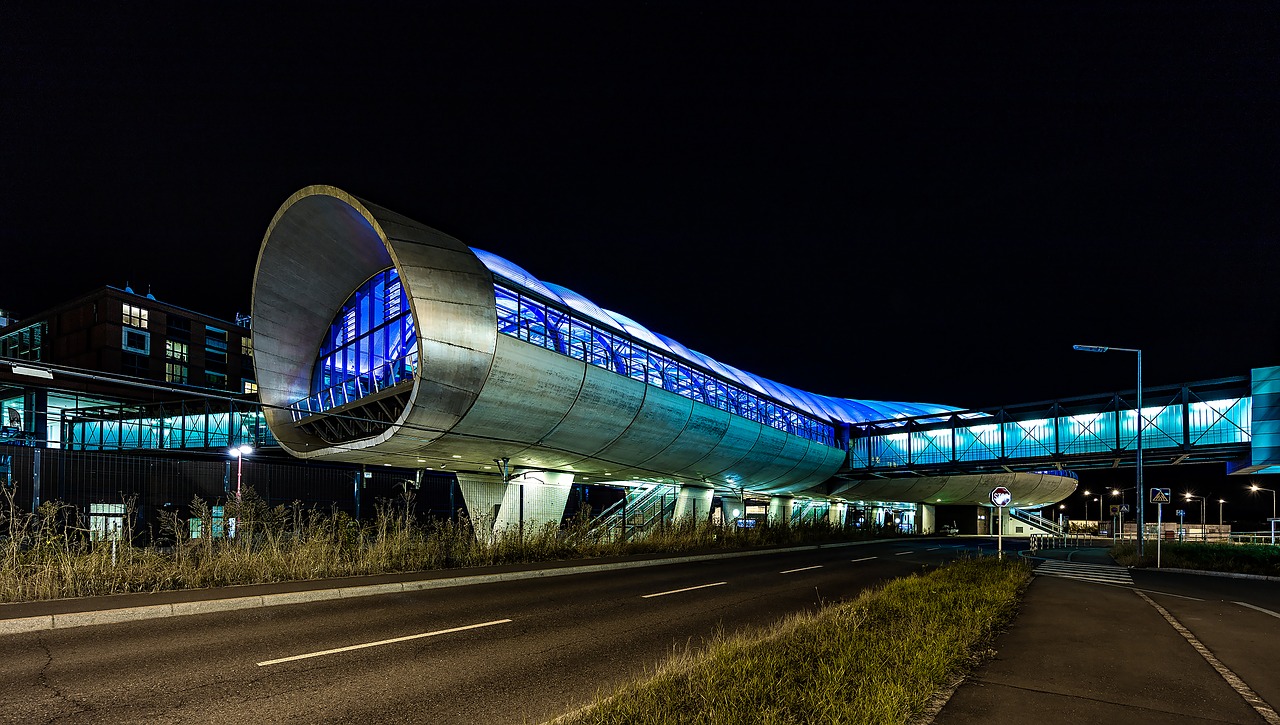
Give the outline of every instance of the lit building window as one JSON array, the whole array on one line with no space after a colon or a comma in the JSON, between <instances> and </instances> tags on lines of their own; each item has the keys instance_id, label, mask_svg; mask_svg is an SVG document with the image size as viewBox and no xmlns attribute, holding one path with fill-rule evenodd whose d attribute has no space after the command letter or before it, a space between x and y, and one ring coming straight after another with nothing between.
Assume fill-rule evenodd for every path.
<instances>
[{"instance_id":1,"label":"lit building window","mask_svg":"<svg viewBox=\"0 0 1280 725\"><path fill-rule=\"evenodd\" d=\"M242 381L243 393L248 394L256 394L258 391L258 385L253 381L245 380Z\"/></svg>"},{"instance_id":2,"label":"lit building window","mask_svg":"<svg viewBox=\"0 0 1280 725\"><path fill-rule=\"evenodd\" d=\"M146 329L148 326L148 310L125 303L122 307L122 320L124 324L141 329Z\"/></svg>"},{"instance_id":3,"label":"lit building window","mask_svg":"<svg viewBox=\"0 0 1280 725\"><path fill-rule=\"evenodd\" d=\"M252 356L253 350L252 337L246 336L241 338L241 354L247 356Z\"/></svg>"},{"instance_id":4,"label":"lit building window","mask_svg":"<svg viewBox=\"0 0 1280 725\"><path fill-rule=\"evenodd\" d=\"M166 381L171 382L184 384L188 382L188 370L186 366L179 363L171 362L166 362Z\"/></svg>"},{"instance_id":5,"label":"lit building window","mask_svg":"<svg viewBox=\"0 0 1280 725\"><path fill-rule=\"evenodd\" d=\"M181 362L187 362L189 358L189 347L187 343L168 340L166 343L166 355L169 359Z\"/></svg>"}]
</instances>

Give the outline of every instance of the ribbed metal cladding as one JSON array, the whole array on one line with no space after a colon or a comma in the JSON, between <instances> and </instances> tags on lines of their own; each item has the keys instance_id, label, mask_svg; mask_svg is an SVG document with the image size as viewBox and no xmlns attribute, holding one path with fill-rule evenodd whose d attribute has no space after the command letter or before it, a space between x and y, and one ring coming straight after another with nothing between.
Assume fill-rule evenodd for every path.
<instances>
[{"instance_id":1,"label":"ribbed metal cladding","mask_svg":"<svg viewBox=\"0 0 1280 725\"><path fill-rule=\"evenodd\" d=\"M254 276L252 309L257 380L269 427L285 449L303 458L322 455L355 462L386 462L389 456L412 454L454 426L465 415L482 388L492 365L497 334L492 275L465 243L330 186L311 186L294 193L278 210L265 235ZM320 341L348 295L373 274L392 265L398 269L417 327L420 367L409 402L399 419L376 436L332 446L295 428L286 406L307 395Z\"/></svg>"}]
</instances>

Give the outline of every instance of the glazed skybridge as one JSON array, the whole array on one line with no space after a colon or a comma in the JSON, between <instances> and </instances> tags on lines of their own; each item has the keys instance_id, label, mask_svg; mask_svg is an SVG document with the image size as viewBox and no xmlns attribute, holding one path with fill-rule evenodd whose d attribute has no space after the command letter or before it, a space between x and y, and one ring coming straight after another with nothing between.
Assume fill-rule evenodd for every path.
<instances>
[{"instance_id":1,"label":"glazed skybridge","mask_svg":"<svg viewBox=\"0 0 1280 725\"><path fill-rule=\"evenodd\" d=\"M954 412L944 417L932 416L900 417L855 425L851 431L848 466L840 475L857 478L919 476L1134 466L1138 444L1138 425L1134 391ZM1142 442L1144 465L1163 465L1226 461L1239 472L1247 472L1250 467L1253 420L1252 380L1248 375L1176 386L1144 387Z\"/></svg>"}]
</instances>

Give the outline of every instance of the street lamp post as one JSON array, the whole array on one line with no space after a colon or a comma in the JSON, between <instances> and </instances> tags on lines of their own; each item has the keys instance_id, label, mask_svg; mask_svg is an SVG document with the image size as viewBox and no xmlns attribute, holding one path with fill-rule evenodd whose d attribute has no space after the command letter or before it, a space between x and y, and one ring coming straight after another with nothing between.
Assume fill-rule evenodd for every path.
<instances>
[{"instance_id":1,"label":"street lamp post","mask_svg":"<svg viewBox=\"0 0 1280 725\"><path fill-rule=\"evenodd\" d=\"M228 452L233 457L237 459L236 499L240 502L241 498L242 465L244 457L252 453L254 449L250 446L246 445L230 448Z\"/></svg>"},{"instance_id":2,"label":"street lamp post","mask_svg":"<svg viewBox=\"0 0 1280 725\"><path fill-rule=\"evenodd\" d=\"M1144 553L1144 520L1143 457L1142 439L1143 419L1142 396L1143 392L1142 377L1142 350L1135 349L1103 346L1073 345L1073 349L1080 351L1104 353L1110 351L1131 352L1137 355L1137 398L1136 402L1137 412L1136 452L1137 530L1137 553L1140 559Z\"/></svg>"},{"instance_id":3,"label":"street lamp post","mask_svg":"<svg viewBox=\"0 0 1280 725\"><path fill-rule=\"evenodd\" d=\"M1260 487L1255 484L1251 484L1250 490L1254 492L1264 491L1272 493L1273 502L1272 521L1270 522L1271 526L1271 544L1275 545L1276 509L1276 491L1274 490Z\"/></svg>"},{"instance_id":4,"label":"street lamp post","mask_svg":"<svg viewBox=\"0 0 1280 725\"><path fill-rule=\"evenodd\" d=\"M1223 506L1225 503L1225 499L1218 499L1219 507L1219 527L1218 534L1216 538L1221 539L1223 531Z\"/></svg>"},{"instance_id":5,"label":"street lamp post","mask_svg":"<svg viewBox=\"0 0 1280 725\"><path fill-rule=\"evenodd\" d=\"M1183 497L1189 502L1199 498L1201 505L1201 518L1202 540L1207 540L1205 514L1205 498L1201 496L1196 496L1186 492Z\"/></svg>"}]
</instances>

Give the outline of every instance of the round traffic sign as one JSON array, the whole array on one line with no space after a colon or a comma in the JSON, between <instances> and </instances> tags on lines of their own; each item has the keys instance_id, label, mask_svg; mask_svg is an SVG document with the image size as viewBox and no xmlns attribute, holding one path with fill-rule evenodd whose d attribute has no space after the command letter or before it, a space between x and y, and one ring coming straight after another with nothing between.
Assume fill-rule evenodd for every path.
<instances>
[{"instance_id":1,"label":"round traffic sign","mask_svg":"<svg viewBox=\"0 0 1280 725\"><path fill-rule=\"evenodd\" d=\"M1008 506L1011 501L1011 492L1006 488L1002 486L993 489L990 494L990 498L993 504L998 507L1003 507Z\"/></svg>"}]
</instances>

